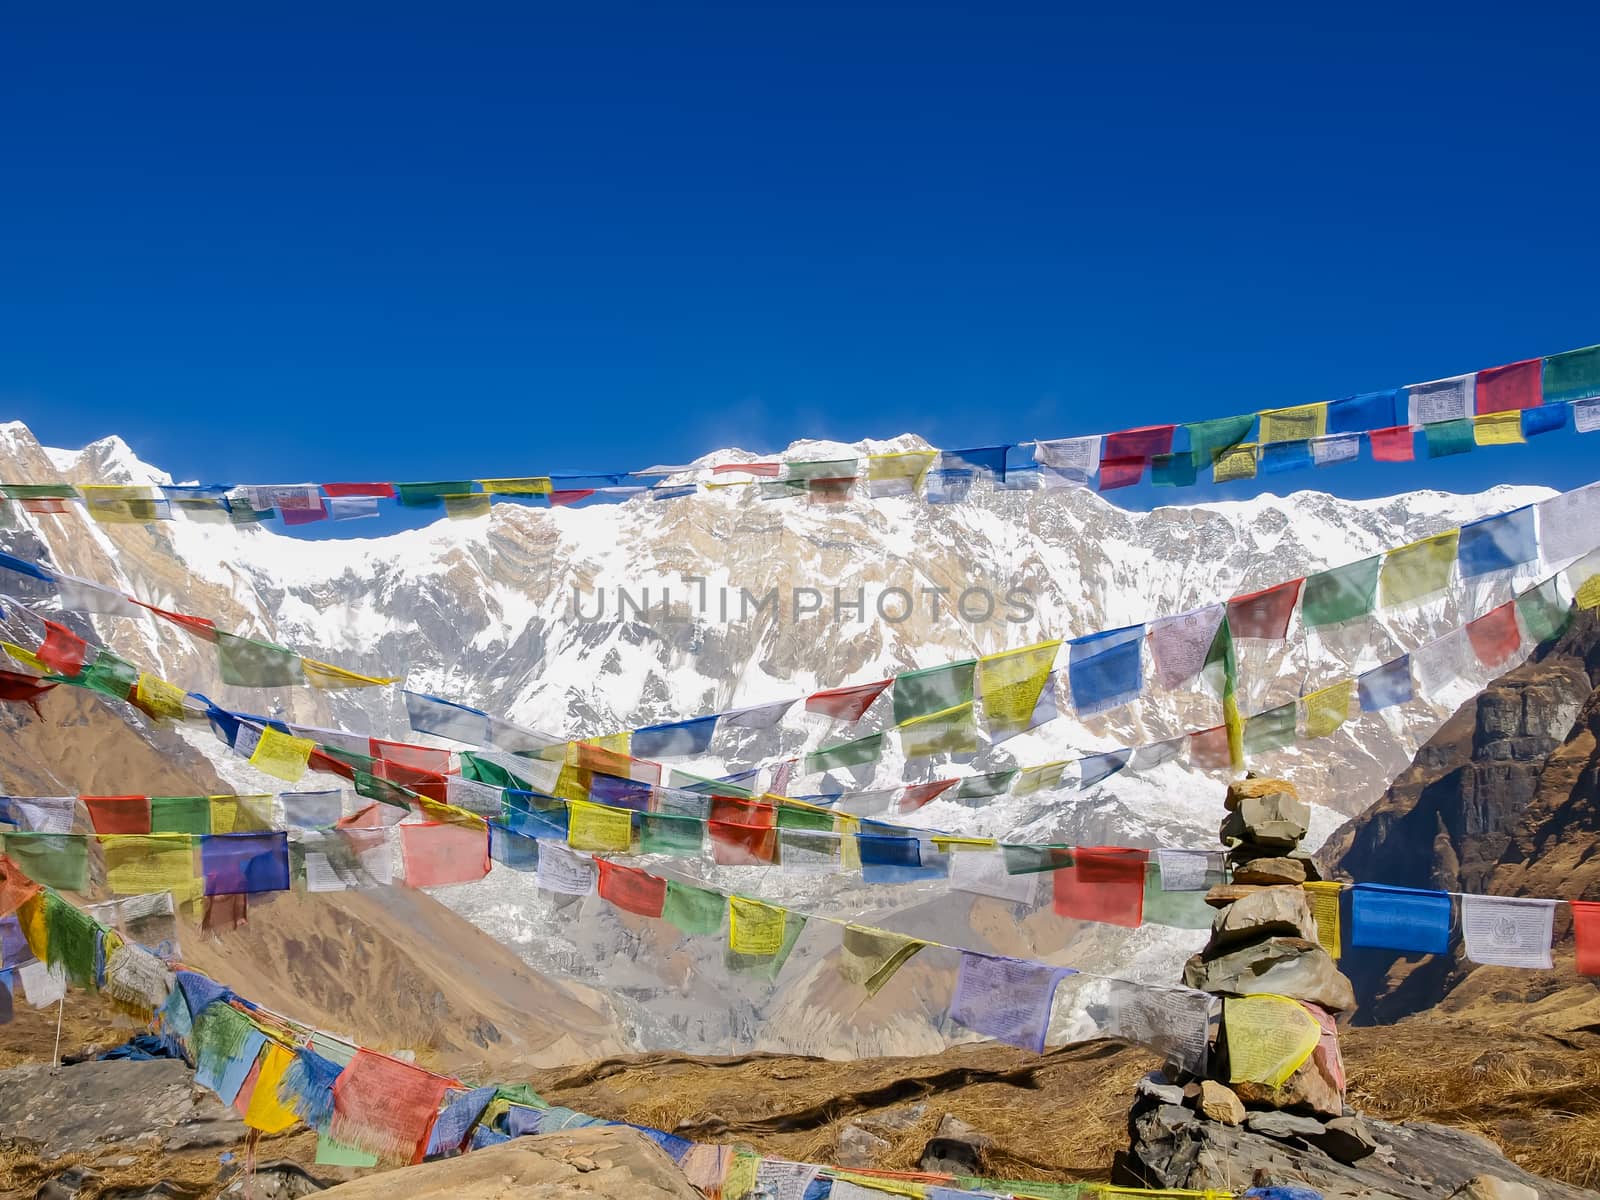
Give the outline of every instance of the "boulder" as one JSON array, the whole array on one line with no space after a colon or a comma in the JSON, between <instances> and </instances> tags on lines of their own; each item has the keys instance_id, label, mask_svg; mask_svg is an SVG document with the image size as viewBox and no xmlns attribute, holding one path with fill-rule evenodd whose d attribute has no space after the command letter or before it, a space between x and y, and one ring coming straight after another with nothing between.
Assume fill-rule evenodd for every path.
<instances>
[{"instance_id":1,"label":"boulder","mask_svg":"<svg viewBox=\"0 0 1600 1200\"><path fill-rule=\"evenodd\" d=\"M1244 885L1232 883L1213 886L1205 893L1204 902L1214 908L1222 908L1260 890L1261 885Z\"/></svg>"},{"instance_id":2,"label":"boulder","mask_svg":"<svg viewBox=\"0 0 1600 1200\"><path fill-rule=\"evenodd\" d=\"M1378 1150L1378 1144L1365 1123L1359 1116L1340 1116L1327 1121L1324 1132L1314 1143L1331 1157L1342 1163L1355 1163Z\"/></svg>"},{"instance_id":3,"label":"boulder","mask_svg":"<svg viewBox=\"0 0 1600 1200\"><path fill-rule=\"evenodd\" d=\"M1231 1086L1246 1104L1282 1110L1295 1109L1330 1117L1340 1116L1344 1111L1342 1075L1337 1077L1321 1047L1279 1087L1273 1087L1264 1083L1240 1081Z\"/></svg>"},{"instance_id":4,"label":"boulder","mask_svg":"<svg viewBox=\"0 0 1600 1200\"><path fill-rule=\"evenodd\" d=\"M1184 965L1185 986L1221 995L1277 994L1309 1002L1331 1012L1347 1011L1355 1006L1352 987L1326 952L1312 940L1295 937L1271 937L1266 940L1215 954L1195 955Z\"/></svg>"},{"instance_id":5,"label":"boulder","mask_svg":"<svg viewBox=\"0 0 1600 1200\"><path fill-rule=\"evenodd\" d=\"M835 1150L835 1160L838 1165L849 1167L867 1167L872 1165L892 1147L890 1142L855 1124L847 1124L841 1128L837 1136Z\"/></svg>"},{"instance_id":6,"label":"boulder","mask_svg":"<svg viewBox=\"0 0 1600 1200\"><path fill-rule=\"evenodd\" d=\"M1209 1120L1236 1127L1246 1120L1246 1109L1236 1093L1226 1085L1212 1080L1205 1080L1200 1083L1197 1104L1198 1111Z\"/></svg>"},{"instance_id":7,"label":"boulder","mask_svg":"<svg viewBox=\"0 0 1600 1200\"><path fill-rule=\"evenodd\" d=\"M1515 1182L1488 1174L1480 1174L1467 1181L1452 1195L1459 1200L1539 1200L1539 1193L1537 1189L1527 1184Z\"/></svg>"},{"instance_id":8,"label":"boulder","mask_svg":"<svg viewBox=\"0 0 1600 1200\"><path fill-rule=\"evenodd\" d=\"M1280 1139L1296 1138L1311 1139L1321 1136L1326 1130L1322 1122L1312 1118L1281 1111L1259 1111L1250 1113L1245 1120L1245 1127L1254 1132Z\"/></svg>"},{"instance_id":9,"label":"boulder","mask_svg":"<svg viewBox=\"0 0 1600 1200\"><path fill-rule=\"evenodd\" d=\"M1303 890L1295 887L1272 887L1256 890L1218 912L1213 921L1211 938L1208 949L1224 947L1266 936L1288 936L1316 942L1316 928Z\"/></svg>"},{"instance_id":10,"label":"boulder","mask_svg":"<svg viewBox=\"0 0 1600 1200\"><path fill-rule=\"evenodd\" d=\"M1299 885L1307 881L1308 875L1306 865L1300 860L1289 857L1258 857L1234 862L1230 856L1234 884L1269 886Z\"/></svg>"},{"instance_id":11,"label":"boulder","mask_svg":"<svg viewBox=\"0 0 1600 1200\"><path fill-rule=\"evenodd\" d=\"M950 1114L944 1114L933 1138L925 1145L920 1161L920 1169L928 1173L962 1175L982 1175L985 1156L994 1144L993 1138L980 1132L972 1126Z\"/></svg>"},{"instance_id":12,"label":"boulder","mask_svg":"<svg viewBox=\"0 0 1600 1200\"><path fill-rule=\"evenodd\" d=\"M1219 838L1226 845L1245 843L1268 848L1294 849L1306 835L1309 825L1310 813L1309 804L1294 795L1278 792L1264 795L1247 797L1225 817L1219 832Z\"/></svg>"},{"instance_id":13,"label":"boulder","mask_svg":"<svg viewBox=\"0 0 1600 1200\"><path fill-rule=\"evenodd\" d=\"M1243 779L1235 780L1229 784L1224 797L1224 808L1230 812L1239 809L1245 800L1282 794L1298 801L1298 792L1294 785L1286 780L1264 777L1249 776Z\"/></svg>"}]
</instances>

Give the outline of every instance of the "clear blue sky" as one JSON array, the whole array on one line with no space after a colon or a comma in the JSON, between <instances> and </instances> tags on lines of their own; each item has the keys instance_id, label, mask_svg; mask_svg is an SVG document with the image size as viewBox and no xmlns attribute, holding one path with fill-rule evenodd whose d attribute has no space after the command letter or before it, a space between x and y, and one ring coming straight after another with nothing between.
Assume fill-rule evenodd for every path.
<instances>
[{"instance_id":1,"label":"clear blue sky","mask_svg":"<svg viewBox=\"0 0 1600 1200\"><path fill-rule=\"evenodd\" d=\"M437 5L429 15L387 5L10 7L0 48L0 416L22 418L47 442L71 447L113 431L181 478L263 481L511 475L680 461L721 445L774 450L803 435L850 439L915 431L948 448L1189 420L1403 384L1600 341L1600 111L1594 68L1600 13L1592 4L1543 15L1387 4L1364 10L1119 6L701 7L597 4ZM1272 477L1259 487L1321 486L1350 495L1516 481L1568 486L1595 478L1593 441L1570 434L1411 467L1361 465ZM1205 486L1159 500L1216 496Z\"/></svg>"}]
</instances>

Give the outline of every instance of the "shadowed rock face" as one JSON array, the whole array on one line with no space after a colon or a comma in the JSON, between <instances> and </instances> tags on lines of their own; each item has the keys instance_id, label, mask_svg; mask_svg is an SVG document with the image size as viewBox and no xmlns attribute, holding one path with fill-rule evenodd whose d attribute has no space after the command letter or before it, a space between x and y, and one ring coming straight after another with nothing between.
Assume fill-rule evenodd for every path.
<instances>
[{"instance_id":1,"label":"shadowed rock face","mask_svg":"<svg viewBox=\"0 0 1600 1200\"><path fill-rule=\"evenodd\" d=\"M1340 878L1453 891L1563 898L1600 898L1600 752L1600 690L1600 619L1591 611L1577 614L1568 630L1456 711L1373 807L1335 832L1319 856ZM1434 1005L1451 994L1463 1005L1485 987L1547 997L1555 988L1575 988L1573 1004L1594 1004L1594 988L1570 971L1570 914L1557 910L1558 973L1474 967L1459 956L1404 956L1385 951L1351 950L1340 964L1355 985L1363 1022L1385 1023Z\"/></svg>"}]
</instances>

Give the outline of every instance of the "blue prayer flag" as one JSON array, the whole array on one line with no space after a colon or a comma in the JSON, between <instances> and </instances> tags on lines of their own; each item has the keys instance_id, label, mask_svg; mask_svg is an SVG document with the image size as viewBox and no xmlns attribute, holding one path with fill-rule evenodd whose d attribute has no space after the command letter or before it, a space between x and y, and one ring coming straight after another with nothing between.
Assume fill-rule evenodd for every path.
<instances>
[{"instance_id":1,"label":"blue prayer flag","mask_svg":"<svg viewBox=\"0 0 1600 1200\"><path fill-rule=\"evenodd\" d=\"M1070 690L1075 708L1084 715L1102 712L1128 702L1137 697L1142 689L1142 649L1145 627L1138 625L1085 636L1070 642L1068 674Z\"/></svg>"},{"instance_id":2,"label":"blue prayer flag","mask_svg":"<svg viewBox=\"0 0 1600 1200\"><path fill-rule=\"evenodd\" d=\"M673 1160L680 1163L695 1143L664 1131L636 1125L629 1126L657 1144Z\"/></svg>"},{"instance_id":3,"label":"blue prayer flag","mask_svg":"<svg viewBox=\"0 0 1600 1200\"><path fill-rule=\"evenodd\" d=\"M1458 560L1463 580L1498 570L1509 569L1535 559L1538 554L1534 508L1530 505L1509 512L1484 518L1461 527L1458 545Z\"/></svg>"},{"instance_id":4,"label":"blue prayer flag","mask_svg":"<svg viewBox=\"0 0 1600 1200\"><path fill-rule=\"evenodd\" d=\"M532 871L538 868L538 842L535 838L516 831L506 824L488 821L490 853L493 860L513 869L521 871Z\"/></svg>"},{"instance_id":5,"label":"blue prayer flag","mask_svg":"<svg viewBox=\"0 0 1600 1200\"><path fill-rule=\"evenodd\" d=\"M1127 765L1132 753L1131 749L1124 748L1083 757L1080 761L1080 788L1086 788L1098 783L1121 770Z\"/></svg>"},{"instance_id":6,"label":"blue prayer flag","mask_svg":"<svg viewBox=\"0 0 1600 1200\"><path fill-rule=\"evenodd\" d=\"M1365 883L1350 887L1351 925L1350 942L1352 946L1398 950L1407 952L1441 954L1448 950L1451 921L1451 899L1447 893Z\"/></svg>"},{"instance_id":7,"label":"blue prayer flag","mask_svg":"<svg viewBox=\"0 0 1600 1200\"><path fill-rule=\"evenodd\" d=\"M472 1089L458 1094L438 1113L431 1130L425 1158L461 1150L468 1135L498 1091L497 1087L492 1085Z\"/></svg>"},{"instance_id":8,"label":"blue prayer flag","mask_svg":"<svg viewBox=\"0 0 1600 1200\"><path fill-rule=\"evenodd\" d=\"M199 973L181 970L176 972L175 979L191 1017L197 1017L212 1003L229 999L233 995L229 989Z\"/></svg>"},{"instance_id":9,"label":"blue prayer flag","mask_svg":"<svg viewBox=\"0 0 1600 1200\"><path fill-rule=\"evenodd\" d=\"M916 867L921 864L918 838L895 835L879 835L862 833L858 837L861 866L889 866Z\"/></svg>"},{"instance_id":10,"label":"blue prayer flag","mask_svg":"<svg viewBox=\"0 0 1600 1200\"><path fill-rule=\"evenodd\" d=\"M592 772L589 781L589 798L596 803L618 808L625 808L640 812L649 811L652 793L652 785L643 782Z\"/></svg>"},{"instance_id":11,"label":"blue prayer flag","mask_svg":"<svg viewBox=\"0 0 1600 1200\"><path fill-rule=\"evenodd\" d=\"M513 1139L509 1135L481 1125L474 1130L471 1146L473 1150L483 1149L508 1142Z\"/></svg>"},{"instance_id":12,"label":"blue prayer flag","mask_svg":"<svg viewBox=\"0 0 1600 1200\"><path fill-rule=\"evenodd\" d=\"M1302 440L1270 443L1262 446L1258 460L1258 474L1269 474L1309 468L1314 464L1309 442Z\"/></svg>"},{"instance_id":13,"label":"blue prayer flag","mask_svg":"<svg viewBox=\"0 0 1600 1200\"><path fill-rule=\"evenodd\" d=\"M35 564L21 558L5 553L0 553L0 566L23 575L46 582L54 582L55 577Z\"/></svg>"},{"instance_id":14,"label":"blue prayer flag","mask_svg":"<svg viewBox=\"0 0 1600 1200\"><path fill-rule=\"evenodd\" d=\"M1368 431L1395 427L1397 411L1405 412L1402 402L1406 400L1407 389L1401 388L1364 394L1331 402L1328 406L1326 422L1326 433L1330 434Z\"/></svg>"},{"instance_id":15,"label":"blue prayer flag","mask_svg":"<svg viewBox=\"0 0 1600 1200\"><path fill-rule=\"evenodd\" d=\"M699 755L706 752L716 728L718 716L714 714L685 721L654 725L633 730L631 741L631 754L641 758L652 758Z\"/></svg>"},{"instance_id":16,"label":"blue prayer flag","mask_svg":"<svg viewBox=\"0 0 1600 1200\"><path fill-rule=\"evenodd\" d=\"M696 494L697 486L693 484L665 487L653 487L648 490L651 500L667 500L687 497Z\"/></svg>"},{"instance_id":17,"label":"blue prayer flag","mask_svg":"<svg viewBox=\"0 0 1600 1200\"><path fill-rule=\"evenodd\" d=\"M1570 408L1564 404L1558 404L1526 409L1521 412L1521 427L1525 437L1536 436L1564 429L1568 424Z\"/></svg>"},{"instance_id":18,"label":"blue prayer flag","mask_svg":"<svg viewBox=\"0 0 1600 1200\"><path fill-rule=\"evenodd\" d=\"M511 1138L541 1133L543 1125L545 1110L522 1105L512 1105L505 1114L506 1131Z\"/></svg>"},{"instance_id":19,"label":"blue prayer flag","mask_svg":"<svg viewBox=\"0 0 1600 1200\"><path fill-rule=\"evenodd\" d=\"M1357 683L1361 712L1372 712L1410 701L1413 697L1413 681L1409 655L1404 655L1358 676Z\"/></svg>"},{"instance_id":20,"label":"blue prayer flag","mask_svg":"<svg viewBox=\"0 0 1600 1200\"><path fill-rule=\"evenodd\" d=\"M965 502L969 496L975 473L969 469L949 468L937 468L927 473L925 484L925 498L928 503L943 504Z\"/></svg>"},{"instance_id":21,"label":"blue prayer flag","mask_svg":"<svg viewBox=\"0 0 1600 1200\"><path fill-rule=\"evenodd\" d=\"M1010 445L993 446L941 451L939 470L969 469L975 473L983 473L1003 482L1006 475L1006 458Z\"/></svg>"},{"instance_id":22,"label":"blue prayer flag","mask_svg":"<svg viewBox=\"0 0 1600 1200\"><path fill-rule=\"evenodd\" d=\"M404 690L403 694L411 729L475 746L488 745L489 716L485 712L426 694Z\"/></svg>"},{"instance_id":23,"label":"blue prayer flag","mask_svg":"<svg viewBox=\"0 0 1600 1200\"><path fill-rule=\"evenodd\" d=\"M524 837L545 840L566 841L568 824L565 805L558 799L537 792L507 789L502 793L503 811L503 823L512 831Z\"/></svg>"},{"instance_id":24,"label":"blue prayer flag","mask_svg":"<svg viewBox=\"0 0 1600 1200\"><path fill-rule=\"evenodd\" d=\"M201 837L201 864L206 896L289 890L289 861L286 831L208 835Z\"/></svg>"}]
</instances>

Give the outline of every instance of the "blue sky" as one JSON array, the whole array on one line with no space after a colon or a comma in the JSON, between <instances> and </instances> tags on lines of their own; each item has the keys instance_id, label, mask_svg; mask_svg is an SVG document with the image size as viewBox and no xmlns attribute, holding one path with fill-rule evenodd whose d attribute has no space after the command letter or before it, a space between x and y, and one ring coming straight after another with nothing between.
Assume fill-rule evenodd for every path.
<instances>
[{"instance_id":1,"label":"blue sky","mask_svg":"<svg viewBox=\"0 0 1600 1200\"><path fill-rule=\"evenodd\" d=\"M1600 341L1594 5L1546 18L1402 6L1308 10L1049 6L591 5L385 6L13 9L1 49L0 416L22 418L48 443L73 446L114 431L177 476L215 480L427 479L646 466L730 445L769 451L805 435L846 440L914 431L947 448L1190 420L1404 384ZM1361 465L1220 488L1224 496L1318 485L1351 496L1510 481L1569 486L1595 478L1592 446L1569 431L1529 445L1402 467ZM1219 495L1206 488L1112 494L1134 504Z\"/></svg>"}]
</instances>

